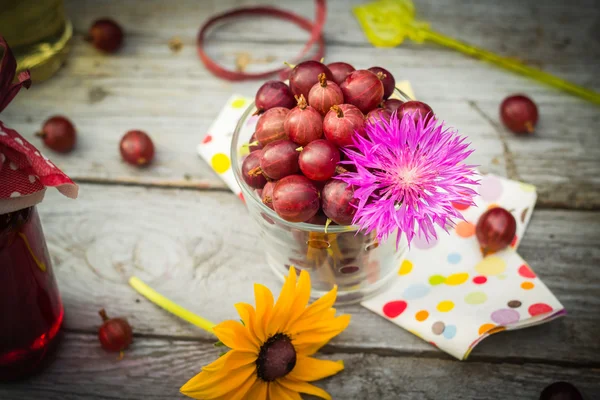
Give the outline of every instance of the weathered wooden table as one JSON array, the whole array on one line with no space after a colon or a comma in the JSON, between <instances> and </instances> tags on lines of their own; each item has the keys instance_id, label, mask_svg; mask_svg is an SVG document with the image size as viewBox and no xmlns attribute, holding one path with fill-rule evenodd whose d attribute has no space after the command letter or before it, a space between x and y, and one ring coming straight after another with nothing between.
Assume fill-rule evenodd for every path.
<instances>
[{"instance_id":1,"label":"weathered wooden table","mask_svg":"<svg viewBox=\"0 0 600 400\"><path fill-rule=\"evenodd\" d=\"M75 121L79 132L78 150L67 156L52 155L53 160L81 184L81 198L73 203L50 191L40 210L66 310L64 337L55 362L41 374L24 382L0 386L0 399L179 399L178 388L216 356L212 337L170 315L140 297L126 283L133 273L176 301L213 321L235 318L234 302L252 300L252 282L263 282L278 292L280 284L265 267L260 242L243 204L196 154L195 147L232 91L252 96L261 82L231 84L211 76L198 61L194 44L198 27L209 15L254 1L71 1L67 5L76 30L72 55L57 76L20 94L1 118L31 139L43 120L54 113L66 114ZM537 185L539 196L537 208L519 251L564 304L569 316L542 326L492 336L477 347L467 361L460 362L359 306L343 308L354 316L350 328L324 349L326 358L345 359L346 371L319 383L338 399L536 399L543 387L554 381L569 380L586 392L589 399L600 397L600 144L598 107L438 47L407 43L396 49L375 49L367 42L351 12L347 1L330 1L326 31L328 61L343 60L359 66L383 65L401 79L410 79L418 97L428 102L438 115L469 136L477 150L472 158L482 169ZM440 31L514 57L600 91L600 3L593 0L563 1L508 0L493 2L417 0L418 12ZM253 58L292 59L308 35L279 21L259 20L227 25L211 37L209 52L231 65L239 52L250 51ZM507 94L526 92L538 102L541 119L535 136L517 138L498 125L498 104ZM120 362L100 348L96 335L100 320L96 312L103 307L113 314L127 317L135 328L135 343ZM127 32L126 45L118 55L104 57L82 40L93 18L111 16L123 24ZM120 137L128 129L148 130L157 145L157 161L148 169L135 169L121 162L117 147ZM281 6L312 18L312 3L288 0ZM184 42L180 53L171 52L167 42L177 35Z\"/></svg>"}]
</instances>

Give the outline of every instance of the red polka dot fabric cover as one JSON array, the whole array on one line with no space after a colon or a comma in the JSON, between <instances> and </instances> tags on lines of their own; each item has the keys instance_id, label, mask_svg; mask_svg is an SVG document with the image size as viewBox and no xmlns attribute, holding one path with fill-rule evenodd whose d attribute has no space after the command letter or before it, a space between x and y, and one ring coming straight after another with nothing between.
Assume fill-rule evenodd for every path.
<instances>
[{"instance_id":1,"label":"red polka dot fabric cover","mask_svg":"<svg viewBox=\"0 0 600 400\"><path fill-rule=\"evenodd\" d=\"M13 129L9 128L0 120L0 214L16 211L36 204L42 201L47 187L55 187L64 195L71 198L77 198L78 188L76 184L36 148Z\"/></svg>"},{"instance_id":2,"label":"red polka dot fabric cover","mask_svg":"<svg viewBox=\"0 0 600 400\"><path fill-rule=\"evenodd\" d=\"M564 307L516 251L531 216L536 200L536 192L533 186L491 175L481 176L479 195L475 200L477 207L456 206L463 214L465 221L458 223L448 234L442 231L438 232L438 240L428 242L419 238L415 239L404 261L398 267L398 278L388 290L361 303L367 308L459 359L466 359L476 345L491 334L506 330L520 329L546 322L565 314ZM510 210L517 221L517 234L509 248L484 258L475 235L475 226L480 215L488 209L497 206Z\"/></svg>"}]
</instances>

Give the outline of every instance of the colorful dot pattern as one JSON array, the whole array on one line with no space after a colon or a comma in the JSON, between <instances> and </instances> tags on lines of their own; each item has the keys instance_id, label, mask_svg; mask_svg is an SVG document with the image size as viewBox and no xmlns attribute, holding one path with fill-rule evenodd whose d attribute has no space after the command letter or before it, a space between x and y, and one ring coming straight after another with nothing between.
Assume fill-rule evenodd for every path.
<instances>
[{"instance_id":1,"label":"colorful dot pattern","mask_svg":"<svg viewBox=\"0 0 600 400\"><path fill-rule=\"evenodd\" d=\"M467 357L475 345L489 335L527 325L527 321L532 318L549 320L562 313L563 307L547 288L531 268L515 251L523 235L535 202L535 191L526 191L519 183L490 175L481 178L480 196L475 199L476 206L453 203L453 207L461 212L465 219L449 229L450 235L438 229L438 238L428 242L417 236L406 259L398 267L396 284L384 293L364 302L364 306L384 316L428 342L460 359ZM478 218L486 209L500 206L513 211L517 221L517 233L509 248L483 257L475 235L475 226Z\"/></svg>"}]
</instances>

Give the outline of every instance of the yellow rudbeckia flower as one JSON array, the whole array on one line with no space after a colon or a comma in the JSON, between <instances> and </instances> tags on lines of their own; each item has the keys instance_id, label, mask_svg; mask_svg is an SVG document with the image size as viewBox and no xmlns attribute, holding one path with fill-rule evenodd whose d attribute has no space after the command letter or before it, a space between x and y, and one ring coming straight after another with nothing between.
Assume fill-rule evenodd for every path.
<instances>
[{"instance_id":1,"label":"yellow rudbeckia flower","mask_svg":"<svg viewBox=\"0 0 600 400\"><path fill-rule=\"evenodd\" d=\"M214 327L214 332L221 342L231 349L224 355L202 369L200 373L186 383L181 389L182 393L192 398L206 400L301 400L300 393L310 394L325 399L332 399L327 392L309 383L335 374L344 368L342 362L315 359L311 356L349 325L350 315L335 316L334 304L337 293L337 287L308 306L311 287L309 274L303 270L297 280L295 268L291 268L276 304L269 289L259 284L254 285L256 309L249 304L239 303L235 305L243 323L231 320L225 321Z\"/></svg>"}]
</instances>

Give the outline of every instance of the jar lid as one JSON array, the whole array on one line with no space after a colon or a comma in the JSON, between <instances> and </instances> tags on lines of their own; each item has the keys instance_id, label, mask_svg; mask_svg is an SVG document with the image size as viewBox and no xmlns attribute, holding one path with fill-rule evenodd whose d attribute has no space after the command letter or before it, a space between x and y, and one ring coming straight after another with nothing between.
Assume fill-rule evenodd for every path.
<instances>
[{"instance_id":1,"label":"jar lid","mask_svg":"<svg viewBox=\"0 0 600 400\"><path fill-rule=\"evenodd\" d=\"M41 154L39 150L14 130L7 127L0 120L0 214L12 212L34 205L42 201L47 187L55 187L64 195L71 198L76 198L78 193L78 186L65 174L49 160ZM22 86L29 87L29 74L26 70L19 75L19 83L13 83L16 69L16 64L13 54L4 40L0 35L0 48L4 48L4 55L0 63L0 112L12 100Z\"/></svg>"}]
</instances>

